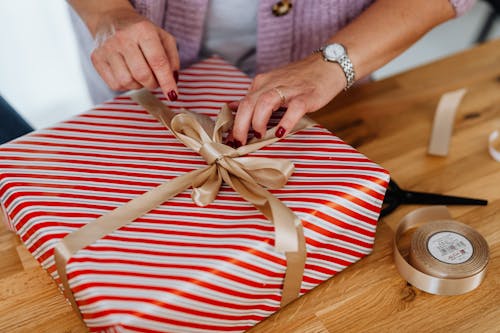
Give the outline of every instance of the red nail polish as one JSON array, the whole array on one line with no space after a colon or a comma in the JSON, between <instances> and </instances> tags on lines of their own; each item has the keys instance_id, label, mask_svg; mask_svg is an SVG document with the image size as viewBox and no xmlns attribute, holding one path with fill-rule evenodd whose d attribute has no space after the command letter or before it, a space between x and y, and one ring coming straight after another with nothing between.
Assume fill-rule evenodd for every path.
<instances>
[{"instance_id":1,"label":"red nail polish","mask_svg":"<svg viewBox=\"0 0 500 333\"><path fill-rule=\"evenodd\" d=\"M261 139L262 137L262 135L258 132L254 132L254 137L258 139Z\"/></svg>"},{"instance_id":2,"label":"red nail polish","mask_svg":"<svg viewBox=\"0 0 500 333\"><path fill-rule=\"evenodd\" d=\"M275 136L280 138L284 136L285 132L285 129L281 126L276 130L275 135Z\"/></svg>"},{"instance_id":3,"label":"red nail polish","mask_svg":"<svg viewBox=\"0 0 500 333\"><path fill-rule=\"evenodd\" d=\"M176 101L178 98L177 93L173 90L172 90L168 93L168 97L170 101Z\"/></svg>"},{"instance_id":4,"label":"red nail polish","mask_svg":"<svg viewBox=\"0 0 500 333\"><path fill-rule=\"evenodd\" d=\"M178 71L174 71L173 74L174 79L177 84L179 79L179 75Z\"/></svg>"},{"instance_id":5,"label":"red nail polish","mask_svg":"<svg viewBox=\"0 0 500 333\"><path fill-rule=\"evenodd\" d=\"M238 148L242 146L242 145L241 141L237 140L234 141L235 148Z\"/></svg>"}]
</instances>

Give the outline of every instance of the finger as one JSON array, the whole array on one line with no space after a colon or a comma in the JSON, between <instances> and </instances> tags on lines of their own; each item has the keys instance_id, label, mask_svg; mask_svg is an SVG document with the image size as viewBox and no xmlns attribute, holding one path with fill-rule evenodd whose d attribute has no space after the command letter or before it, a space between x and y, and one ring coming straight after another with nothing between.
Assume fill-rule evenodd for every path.
<instances>
[{"instance_id":1,"label":"finger","mask_svg":"<svg viewBox=\"0 0 500 333\"><path fill-rule=\"evenodd\" d=\"M235 142L235 140L233 136L232 130L233 129L229 130L225 140L224 143L234 148L236 147ZM227 104L229 108L232 112L237 112L240 102L240 100L236 100L238 101L232 101L228 103Z\"/></svg>"},{"instance_id":2,"label":"finger","mask_svg":"<svg viewBox=\"0 0 500 333\"><path fill-rule=\"evenodd\" d=\"M157 81L155 77L141 51L137 45L132 44L124 48L123 54L126 64L130 71L134 80L141 84L143 86L151 90L156 88L159 86Z\"/></svg>"},{"instance_id":3,"label":"finger","mask_svg":"<svg viewBox=\"0 0 500 333\"><path fill-rule=\"evenodd\" d=\"M266 131L267 125L271 116L272 112L277 110L281 106L283 101L280 94L286 97L285 88L279 86L279 94L276 88L268 90L259 96L253 113L252 122L252 126L255 133L254 135L258 140Z\"/></svg>"},{"instance_id":4,"label":"finger","mask_svg":"<svg viewBox=\"0 0 500 333\"><path fill-rule=\"evenodd\" d=\"M118 53L114 52L109 54L107 58L109 64L111 69L114 76L118 82L120 91L121 90L138 89L142 87L132 76L128 68L122 55Z\"/></svg>"},{"instance_id":5,"label":"finger","mask_svg":"<svg viewBox=\"0 0 500 333\"><path fill-rule=\"evenodd\" d=\"M141 40L139 46L155 76L157 81L163 92L171 101L176 101L178 96L177 92L177 88L167 55L163 47L162 43L158 34L152 34Z\"/></svg>"},{"instance_id":6,"label":"finger","mask_svg":"<svg viewBox=\"0 0 500 333\"><path fill-rule=\"evenodd\" d=\"M288 104L287 110L277 126L277 129L275 135L278 137L283 137L287 135L294 127L299 121L308 111L307 104L304 96L299 95L291 100Z\"/></svg>"},{"instance_id":7,"label":"finger","mask_svg":"<svg viewBox=\"0 0 500 333\"><path fill-rule=\"evenodd\" d=\"M112 70L108 62L100 55L98 51L94 51L91 55L91 60L96 70L101 77L108 86L113 90L119 90L120 86L118 82L113 75Z\"/></svg>"},{"instance_id":8,"label":"finger","mask_svg":"<svg viewBox=\"0 0 500 333\"><path fill-rule=\"evenodd\" d=\"M160 31L160 38L161 40L169 61L171 67L174 72L179 70L180 66L180 60L177 45L175 38L171 35L164 31Z\"/></svg>"},{"instance_id":9,"label":"finger","mask_svg":"<svg viewBox=\"0 0 500 333\"><path fill-rule=\"evenodd\" d=\"M237 112L235 118L233 127L232 132L235 144L239 146L246 144L248 133L250 126L253 114L255 103L249 95L240 101Z\"/></svg>"}]
</instances>

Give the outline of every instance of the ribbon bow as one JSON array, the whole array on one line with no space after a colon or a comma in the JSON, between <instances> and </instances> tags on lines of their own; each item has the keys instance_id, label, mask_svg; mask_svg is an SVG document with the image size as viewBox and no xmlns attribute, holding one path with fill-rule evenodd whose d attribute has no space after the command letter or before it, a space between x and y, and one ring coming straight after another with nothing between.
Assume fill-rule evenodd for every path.
<instances>
[{"instance_id":1,"label":"ribbon bow","mask_svg":"<svg viewBox=\"0 0 500 333\"><path fill-rule=\"evenodd\" d=\"M275 226L276 239L275 246L277 250L285 252L298 250L298 240L296 227L300 222L292 211L261 186L273 189L283 188L294 169L293 163L285 159L275 159L259 157L242 157L278 139L269 138L235 149L222 143L223 133L233 126L233 114L225 104L214 123L209 117L183 109L181 113L174 116L169 125L164 113L159 115L160 119L173 133L179 140L202 156L209 165L203 169L193 178L192 185L193 189L192 194L193 201L200 206L205 206L211 203L216 197L223 180L242 196L246 200L255 205Z\"/></svg>"},{"instance_id":2,"label":"ribbon bow","mask_svg":"<svg viewBox=\"0 0 500 333\"><path fill-rule=\"evenodd\" d=\"M206 167L192 171L170 180L143 194L64 237L56 246L54 256L57 269L67 297L78 314L80 314L67 280L66 267L69 260L76 252L152 210L171 198L193 186L192 197L197 206L205 206L211 203L216 197L223 180L245 199L253 204L275 227L275 247L279 252L284 252L287 260L287 268L284 278L281 305L284 306L299 296L306 256L305 241L301 222L291 210L264 188L277 189L285 185L294 168L293 164L288 160L244 156L280 139L274 136L273 129L268 130L262 139L250 141L247 145L234 149L222 143L223 135L233 125L233 114L226 105L222 108L215 122L207 116L194 113L185 109L177 115L147 90L141 90L132 94L132 98L159 120L184 144L200 154L208 164ZM303 118L291 132L295 132L315 124L307 118Z\"/></svg>"}]
</instances>

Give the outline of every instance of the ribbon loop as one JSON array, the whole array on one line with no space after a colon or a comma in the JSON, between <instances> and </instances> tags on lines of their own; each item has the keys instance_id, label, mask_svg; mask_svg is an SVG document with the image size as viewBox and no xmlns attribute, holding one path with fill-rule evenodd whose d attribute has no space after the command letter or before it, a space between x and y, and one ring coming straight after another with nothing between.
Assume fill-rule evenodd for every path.
<instances>
[{"instance_id":1,"label":"ribbon loop","mask_svg":"<svg viewBox=\"0 0 500 333\"><path fill-rule=\"evenodd\" d=\"M232 159L236 162L241 165L248 174L260 185L270 189L278 189L284 187L288 181L289 177L293 174L294 168L293 163L285 159L274 159L258 157L239 157Z\"/></svg>"},{"instance_id":2,"label":"ribbon loop","mask_svg":"<svg viewBox=\"0 0 500 333\"><path fill-rule=\"evenodd\" d=\"M217 165L211 165L207 170L207 172L194 177L192 185L193 189L191 196L194 203L197 205L202 207L207 205L214 201L219 191L219 189L222 183L222 178L220 174L217 169Z\"/></svg>"},{"instance_id":3,"label":"ribbon loop","mask_svg":"<svg viewBox=\"0 0 500 333\"><path fill-rule=\"evenodd\" d=\"M183 144L197 152L201 149L203 142L209 142L211 141L210 137L200 123L196 119L192 114L188 113L180 113L173 117L171 123L171 128L170 128L173 133Z\"/></svg>"},{"instance_id":4,"label":"ribbon loop","mask_svg":"<svg viewBox=\"0 0 500 333\"><path fill-rule=\"evenodd\" d=\"M213 137L213 141L220 143L222 140L223 133L227 132L232 128L234 120L232 113L227 104L224 104L221 109L217 117L214 128Z\"/></svg>"}]
</instances>

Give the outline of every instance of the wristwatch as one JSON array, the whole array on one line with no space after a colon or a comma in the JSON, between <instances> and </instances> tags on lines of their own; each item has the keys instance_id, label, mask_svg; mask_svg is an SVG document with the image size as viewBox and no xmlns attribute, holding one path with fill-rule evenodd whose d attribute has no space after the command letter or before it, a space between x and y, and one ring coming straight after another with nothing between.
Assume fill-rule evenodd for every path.
<instances>
[{"instance_id":1,"label":"wristwatch","mask_svg":"<svg viewBox=\"0 0 500 333\"><path fill-rule=\"evenodd\" d=\"M325 61L331 62L338 63L342 69L345 75L347 82L344 91L351 87L355 80L355 74L354 67L347 53L346 48L341 44L337 43L333 43L324 46L316 50L315 52L321 52Z\"/></svg>"}]
</instances>

